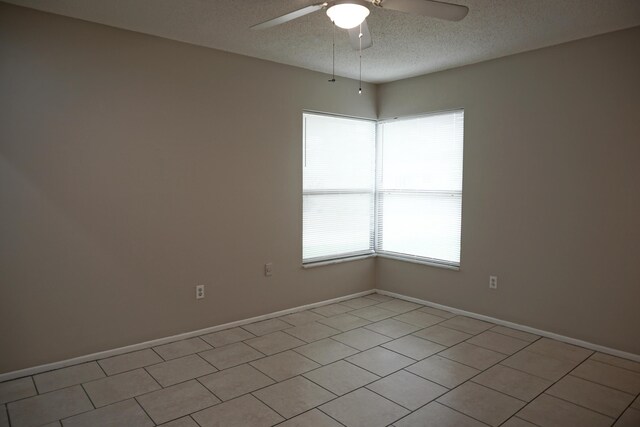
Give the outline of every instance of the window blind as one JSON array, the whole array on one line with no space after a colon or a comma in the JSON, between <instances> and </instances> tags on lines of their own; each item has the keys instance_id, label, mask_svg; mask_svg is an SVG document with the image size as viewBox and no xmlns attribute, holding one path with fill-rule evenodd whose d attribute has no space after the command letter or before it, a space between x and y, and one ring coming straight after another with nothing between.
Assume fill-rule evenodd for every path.
<instances>
[{"instance_id":1,"label":"window blind","mask_svg":"<svg viewBox=\"0 0 640 427\"><path fill-rule=\"evenodd\" d=\"M464 111L454 111L413 118L382 122L378 126L379 139L378 148L376 230L376 253L458 266L460 262L464 117Z\"/></svg>"},{"instance_id":2,"label":"window blind","mask_svg":"<svg viewBox=\"0 0 640 427\"><path fill-rule=\"evenodd\" d=\"M375 122L371 121L308 113L303 113L303 263L309 263L374 253L375 168Z\"/></svg>"}]
</instances>

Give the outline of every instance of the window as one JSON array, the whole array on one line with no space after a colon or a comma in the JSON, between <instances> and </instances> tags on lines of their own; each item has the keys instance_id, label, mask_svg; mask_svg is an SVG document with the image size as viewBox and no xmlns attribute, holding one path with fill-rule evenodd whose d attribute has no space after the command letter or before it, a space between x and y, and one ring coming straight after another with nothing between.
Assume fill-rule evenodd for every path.
<instances>
[{"instance_id":1,"label":"window","mask_svg":"<svg viewBox=\"0 0 640 427\"><path fill-rule=\"evenodd\" d=\"M455 111L414 118L381 122L378 127L379 137L378 153L377 214L376 249L378 253L458 266L460 257L464 111Z\"/></svg>"},{"instance_id":2,"label":"window","mask_svg":"<svg viewBox=\"0 0 640 427\"><path fill-rule=\"evenodd\" d=\"M376 253L380 255L459 267L460 257L464 112L460 110L407 119L393 120L381 122L308 113L303 114L303 160L303 260L305 264Z\"/></svg>"},{"instance_id":3,"label":"window","mask_svg":"<svg viewBox=\"0 0 640 427\"><path fill-rule=\"evenodd\" d=\"M347 118L317 114L305 113L303 119L303 262L307 263L344 258L358 255L373 254L375 180L375 121Z\"/></svg>"}]
</instances>

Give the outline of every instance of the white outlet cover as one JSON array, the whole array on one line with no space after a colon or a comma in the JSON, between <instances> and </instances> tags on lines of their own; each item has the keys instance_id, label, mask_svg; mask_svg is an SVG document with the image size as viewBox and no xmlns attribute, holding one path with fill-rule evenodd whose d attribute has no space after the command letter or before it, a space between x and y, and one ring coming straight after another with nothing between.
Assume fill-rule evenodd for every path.
<instances>
[{"instance_id":1,"label":"white outlet cover","mask_svg":"<svg viewBox=\"0 0 640 427\"><path fill-rule=\"evenodd\" d=\"M196 286L196 299L200 299L204 298L205 294L205 289L204 285L200 285Z\"/></svg>"},{"instance_id":2,"label":"white outlet cover","mask_svg":"<svg viewBox=\"0 0 640 427\"><path fill-rule=\"evenodd\" d=\"M489 284L489 288L492 289L497 289L497 276L490 276Z\"/></svg>"}]
</instances>

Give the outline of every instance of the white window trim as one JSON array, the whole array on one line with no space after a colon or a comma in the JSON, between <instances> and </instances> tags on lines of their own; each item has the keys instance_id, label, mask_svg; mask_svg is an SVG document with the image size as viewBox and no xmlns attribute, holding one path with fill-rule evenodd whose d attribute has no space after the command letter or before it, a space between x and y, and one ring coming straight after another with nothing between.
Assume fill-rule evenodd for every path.
<instances>
[{"instance_id":1,"label":"white window trim","mask_svg":"<svg viewBox=\"0 0 640 427\"><path fill-rule=\"evenodd\" d=\"M306 269L378 257L433 267L456 271L461 271L462 258L459 263L407 254L385 251L377 249L378 237L378 228L374 222L373 230L374 248L373 252L358 252L351 255L347 254L331 259L323 259L302 261L302 268ZM378 120L344 115L313 111L314 110L303 110L303 113L322 115L333 117L348 118L361 120L372 121L376 123L375 149L375 164L376 172L374 192L374 219L378 217L379 177L381 157L379 153L380 144L378 128L380 124L402 120L408 120L426 117L433 115L459 111L464 111L464 108L449 109L414 115L381 119ZM463 190L454 192L449 191L446 193L459 194L462 199ZM301 194L305 195L304 188ZM306 150L303 151L306 156ZM462 189L464 189L464 180ZM462 240L462 231L460 237Z\"/></svg>"}]
</instances>

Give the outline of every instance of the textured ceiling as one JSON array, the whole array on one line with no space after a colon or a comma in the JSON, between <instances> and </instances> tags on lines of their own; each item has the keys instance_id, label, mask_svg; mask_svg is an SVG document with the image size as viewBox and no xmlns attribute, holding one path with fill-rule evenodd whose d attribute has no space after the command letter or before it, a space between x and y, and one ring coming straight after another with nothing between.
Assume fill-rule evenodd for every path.
<instances>
[{"instance_id":1,"label":"textured ceiling","mask_svg":"<svg viewBox=\"0 0 640 427\"><path fill-rule=\"evenodd\" d=\"M469 14L460 22L450 22L373 8L368 20L375 46L363 52L363 80L375 83L386 82L464 65L608 32L640 25L640 0L453 0L470 8ZM28 0L7 0L11 3L76 18L273 61L327 73L331 72L332 25L323 10L268 30L257 31L249 29L251 25L317 2L313 0ZM337 30L336 35L336 75L358 78L358 60L356 52L351 49L346 30Z\"/></svg>"}]
</instances>

